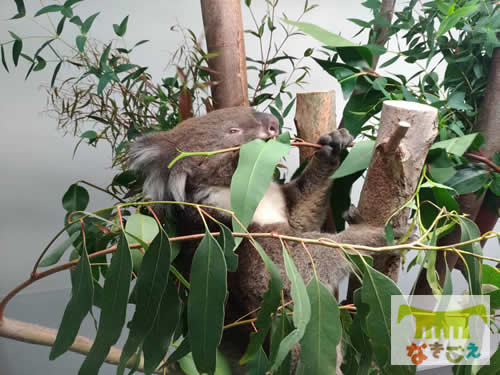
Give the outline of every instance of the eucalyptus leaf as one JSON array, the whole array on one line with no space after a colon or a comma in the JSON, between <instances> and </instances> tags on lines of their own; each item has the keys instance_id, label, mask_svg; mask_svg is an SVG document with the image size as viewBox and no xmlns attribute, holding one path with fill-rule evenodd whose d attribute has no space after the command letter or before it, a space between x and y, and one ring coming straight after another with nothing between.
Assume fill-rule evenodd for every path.
<instances>
[{"instance_id":1,"label":"eucalyptus leaf","mask_svg":"<svg viewBox=\"0 0 500 375\"><path fill-rule=\"evenodd\" d=\"M297 344L303 337L311 317L311 305L306 287L303 280L294 263L283 244L283 253L285 270L291 284L291 293L294 304L293 319L295 329L282 340L271 368L271 372L277 370L287 355L291 350L293 346Z\"/></svg>"},{"instance_id":2,"label":"eucalyptus leaf","mask_svg":"<svg viewBox=\"0 0 500 375\"><path fill-rule=\"evenodd\" d=\"M125 370L127 362L143 342L153 327L156 318L160 309L162 298L166 290L169 277L169 271L171 260L171 252L169 240L165 232L160 230L144 255L140 273L137 280L136 288L137 294L136 309L132 319L128 325L129 331L129 335L123 349L118 367L117 374L122 375Z\"/></svg>"},{"instance_id":3,"label":"eucalyptus leaf","mask_svg":"<svg viewBox=\"0 0 500 375\"><path fill-rule=\"evenodd\" d=\"M24 2L23 0L14 0L17 8L17 14L10 18L13 19L17 19L22 18L26 15L26 11L25 7Z\"/></svg>"},{"instance_id":4,"label":"eucalyptus leaf","mask_svg":"<svg viewBox=\"0 0 500 375\"><path fill-rule=\"evenodd\" d=\"M89 195L88 191L84 188L76 184L72 184L68 189L64 195L62 200L62 204L64 208L67 212L80 211L85 210L89 202Z\"/></svg>"},{"instance_id":5,"label":"eucalyptus leaf","mask_svg":"<svg viewBox=\"0 0 500 375\"><path fill-rule=\"evenodd\" d=\"M44 14L50 13L57 12L61 11L64 7L60 5L49 5L44 7L35 13L35 17L37 17Z\"/></svg>"},{"instance_id":6,"label":"eucalyptus leaf","mask_svg":"<svg viewBox=\"0 0 500 375\"><path fill-rule=\"evenodd\" d=\"M61 323L55 340L50 353L49 358L52 360L66 352L73 343L77 335L84 318L87 316L93 304L93 281L91 271L91 267L86 248L85 243L83 244L81 255L72 275L73 283L71 298L65 309Z\"/></svg>"},{"instance_id":7,"label":"eucalyptus leaf","mask_svg":"<svg viewBox=\"0 0 500 375\"><path fill-rule=\"evenodd\" d=\"M74 242L80 235L80 232L73 232L69 237L60 244L53 250L43 258L39 265L41 267L47 267L56 264L60 259L65 252Z\"/></svg>"},{"instance_id":8,"label":"eucalyptus leaf","mask_svg":"<svg viewBox=\"0 0 500 375\"><path fill-rule=\"evenodd\" d=\"M99 12L90 16L84 21L82 26L81 27L81 32L85 37L86 35L92 26L92 25L96 18L99 14Z\"/></svg>"},{"instance_id":9,"label":"eucalyptus leaf","mask_svg":"<svg viewBox=\"0 0 500 375\"><path fill-rule=\"evenodd\" d=\"M329 375L335 373L337 362L337 345L339 344L342 334L342 327L340 323L340 314L337 302L332 294L322 282L315 275L307 285L307 291L311 305L311 318L301 341L300 366L303 366L303 374Z\"/></svg>"},{"instance_id":10,"label":"eucalyptus leaf","mask_svg":"<svg viewBox=\"0 0 500 375\"><path fill-rule=\"evenodd\" d=\"M240 150L240 154L237 168L232 178L231 187L231 207L239 221L246 227L250 224L257 206L267 190L273 176L275 166L281 158L288 154L290 147L290 137L289 133L284 133L277 138L266 142L260 139L255 140L242 146ZM233 219L233 230L238 231L245 231L237 221ZM235 239L237 245L242 239Z\"/></svg>"},{"instance_id":11,"label":"eucalyptus leaf","mask_svg":"<svg viewBox=\"0 0 500 375\"><path fill-rule=\"evenodd\" d=\"M227 289L227 269L223 253L219 244L207 230L194 255L191 268L191 286L187 308L190 342L193 359L199 372L214 373L216 366L216 350L222 337L224 318L224 311Z\"/></svg>"},{"instance_id":12,"label":"eucalyptus leaf","mask_svg":"<svg viewBox=\"0 0 500 375\"><path fill-rule=\"evenodd\" d=\"M354 146L349 153L340 166L333 174L330 178L336 179L341 178L345 176L350 175L368 168L371 160L375 145L375 141L370 140L364 141L356 142Z\"/></svg>"},{"instance_id":13,"label":"eucalyptus leaf","mask_svg":"<svg viewBox=\"0 0 500 375\"><path fill-rule=\"evenodd\" d=\"M252 240L252 242L263 261L265 265L266 270L270 275L269 286L263 297L263 301L255 323L257 330L257 332L252 333L246 352L240 361L240 363L246 363L261 349L272 323L272 314L274 314L280 304L280 297L282 286L282 282L279 269L258 243Z\"/></svg>"},{"instance_id":14,"label":"eucalyptus leaf","mask_svg":"<svg viewBox=\"0 0 500 375\"><path fill-rule=\"evenodd\" d=\"M13 62L15 66L17 66L19 61L19 58L21 54L23 46L23 44L22 40L18 39L16 39L13 44L12 54L13 58Z\"/></svg>"},{"instance_id":15,"label":"eucalyptus leaf","mask_svg":"<svg viewBox=\"0 0 500 375\"><path fill-rule=\"evenodd\" d=\"M132 268L132 264L129 247L123 232L120 236L117 249L112 258L110 264L104 284L103 291L104 298L95 340L78 373L80 375L97 374L111 347L119 338L125 322Z\"/></svg>"}]
</instances>

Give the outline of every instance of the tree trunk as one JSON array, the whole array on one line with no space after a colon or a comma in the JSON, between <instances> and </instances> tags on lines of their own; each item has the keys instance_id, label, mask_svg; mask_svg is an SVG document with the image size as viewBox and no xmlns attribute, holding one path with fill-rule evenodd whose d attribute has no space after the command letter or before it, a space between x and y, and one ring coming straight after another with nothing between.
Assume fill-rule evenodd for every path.
<instances>
[{"instance_id":1,"label":"tree trunk","mask_svg":"<svg viewBox=\"0 0 500 375\"><path fill-rule=\"evenodd\" d=\"M248 106L248 92L246 58L242 20L241 5L239 0L201 0L201 5L208 53L218 55L208 60L211 78L214 84L212 88L212 97L215 109L238 106Z\"/></svg>"},{"instance_id":2,"label":"tree trunk","mask_svg":"<svg viewBox=\"0 0 500 375\"><path fill-rule=\"evenodd\" d=\"M429 149L438 133L437 124L437 109L427 105L410 102L398 101L385 101L382 109L380 125L374 152L362 190L358 206L362 218L367 222L376 226L384 226L387 220L413 196ZM389 255L376 257L375 268L385 274L393 280L397 281L400 264L400 256ZM406 227L409 216L409 209L404 209L390 220L395 229ZM349 281L348 302L352 296L352 292L358 288L360 284L356 278L351 276Z\"/></svg>"}]
</instances>

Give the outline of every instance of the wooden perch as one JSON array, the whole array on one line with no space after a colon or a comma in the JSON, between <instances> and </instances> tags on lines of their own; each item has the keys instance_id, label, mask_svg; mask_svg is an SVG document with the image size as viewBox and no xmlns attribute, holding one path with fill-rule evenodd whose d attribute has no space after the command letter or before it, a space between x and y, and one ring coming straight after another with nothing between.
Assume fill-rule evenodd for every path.
<instances>
[{"instance_id":1,"label":"wooden perch","mask_svg":"<svg viewBox=\"0 0 500 375\"><path fill-rule=\"evenodd\" d=\"M389 217L398 209L408 201L414 193L429 149L438 133L437 122L437 109L427 105L412 102L398 101L384 101L379 130L374 152L362 190L358 207L364 220L373 225L384 226ZM376 256L374 267L397 282L400 263L400 256ZM392 219L392 226L397 227L406 227L410 209L405 209ZM350 278L349 290L356 290L356 285L351 283L356 279Z\"/></svg>"},{"instance_id":2,"label":"wooden perch","mask_svg":"<svg viewBox=\"0 0 500 375\"><path fill-rule=\"evenodd\" d=\"M318 140L321 135L328 133L336 129L335 91L322 91L301 93L297 93L296 98L296 106L295 123L297 131L297 136L307 142L314 143ZM316 150L300 148L300 164L309 159Z\"/></svg>"},{"instance_id":3,"label":"wooden perch","mask_svg":"<svg viewBox=\"0 0 500 375\"><path fill-rule=\"evenodd\" d=\"M57 330L46 327L6 318L0 321L0 337L4 337L29 343L47 346L53 346L57 334ZM76 353L87 355L89 352L94 340L78 335L69 350ZM119 364L122 350L112 346L105 360L106 363L117 365ZM135 353L127 363L127 368L132 368L135 364L136 358ZM144 359L141 357L137 371L144 372ZM173 374L170 370L168 374ZM155 373L161 373L160 370Z\"/></svg>"},{"instance_id":4,"label":"wooden perch","mask_svg":"<svg viewBox=\"0 0 500 375\"><path fill-rule=\"evenodd\" d=\"M334 89L329 91L320 91L301 93L297 93L296 98L296 105L295 124L298 137L307 142L316 143L321 135L334 131L337 127L336 122L336 108L335 104L336 96ZM328 214L322 227L322 231L333 233L336 231L332 212L328 209ZM312 148L308 148L300 147L300 163L310 159L316 150Z\"/></svg>"}]
</instances>

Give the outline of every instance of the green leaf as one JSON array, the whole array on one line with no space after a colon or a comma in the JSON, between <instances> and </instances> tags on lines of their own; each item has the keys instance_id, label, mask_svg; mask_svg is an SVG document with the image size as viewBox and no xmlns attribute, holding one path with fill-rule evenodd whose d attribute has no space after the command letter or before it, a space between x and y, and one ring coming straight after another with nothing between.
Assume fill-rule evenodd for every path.
<instances>
[{"instance_id":1,"label":"green leaf","mask_svg":"<svg viewBox=\"0 0 500 375\"><path fill-rule=\"evenodd\" d=\"M311 36L327 46L332 47L358 47L357 45L350 41L344 38L339 35L332 33L316 25L309 23L301 22L297 22L285 19L283 19L283 22L297 27L301 31Z\"/></svg>"},{"instance_id":2,"label":"green leaf","mask_svg":"<svg viewBox=\"0 0 500 375\"><path fill-rule=\"evenodd\" d=\"M2 63L6 71L9 72L9 70L6 61L5 57L5 53L3 43L0 47L0 50Z\"/></svg>"},{"instance_id":3,"label":"green leaf","mask_svg":"<svg viewBox=\"0 0 500 375\"><path fill-rule=\"evenodd\" d=\"M76 45L79 51L82 53L84 52L85 44L87 39L85 35L80 35L76 37Z\"/></svg>"},{"instance_id":4,"label":"green leaf","mask_svg":"<svg viewBox=\"0 0 500 375\"><path fill-rule=\"evenodd\" d=\"M77 335L83 320L91 309L93 302L93 281L90 264L85 243L83 242L82 252L79 260L72 274L73 283L71 299L65 309L61 323L54 343L49 356L50 360L53 360L62 354L66 352L73 343Z\"/></svg>"},{"instance_id":5,"label":"green leaf","mask_svg":"<svg viewBox=\"0 0 500 375\"><path fill-rule=\"evenodd\" d=\"M62 5L65 7L70 7L77 3L81 2L82 1L84 0L68 0Z\"/></svg>"},{"instance_id":6,"label":"green leaf","mask_svg":"<svg viewBox=\"0 0 500 375\"><path fill-rule=\"evenodd\" d=\"M481 260L477 258L468 255L464 255L468 268L467 275L471 294L477 295L481 295L481 283L482 279L481 268ZM467 218L458 217L461 231L460 242L468 241L479 238L481 234L475 222ZM482 255L482 250L479 242L475 242L470 244L462 246L461 249L473 254Z\"/></svg>"},{"instance_id":7,"label":"green leaf","mask_svg":"<svg viewBox=\"0 0 500 375\"><path fill-rule=\"evenodd\" d=\"M275 166L283 156L288 154L290 147L290 137L289 133L284 133L277 138L266 142L260 139L255 140L242 146L240 152L238 166L232 178L231 187L231 206L236 216L245 227L249 225L252 219L257 206L267 190L273 176ZM233 218L233 230L239 231L240 226ZM241 239L235 239L236 243L240 243Z\"/></svg>"},{"instance_id":8,"label":"green leaf","mask_svg":"<svg viewBox=\"0 0 500 375\"><path fill-rule=\"evenodd\" d=\"M283 244L283 253L285 269L287 275L291 283L291 294L294 305L293 318L295 329L282 340L270 371L277 370L294 345L296 345L303 337L311 317L311 305L306 287L303 280L294 263Z\"/></svg>"},{"instance_id":9,"label":"green leaf","mask_svg":"<svg viewBox=\"0 0 500 375\"><path fill-rule=\"evenodd\" d=\"M129 16L126 16L119 25L117 24L113 24L113 28L116 35L120 37L123 37L126 32L127 28L128 20Z\"/></svg>"},{"instance_id":10,"label":"green leaf","mask_svg":"<svg viewBox=\"0 0 500 375\"><path fill-rule=\"evenodd\" d=\"M108 72L104 74L103 74L99 80L97 89L97 93L98 95L102 95L103 92L108 83L114 80L114 73L112 72Z\"/></svg>"},{"instance_id":11,"label":"green leaf","mask_svg":"<svg viewBox=\"0 0 500 375\"><path fill-rule=\"evenodd\" d=\"M394 233L393 228L390 222L389 221L385 227L385 238L388 245L390 246L394 244Z\"/></svg>"},{"instance_id":12,"label":"green leaf","mask_svg":"<svg viewBox=\"0 0 500 375\"><path fill-rule=\"evenodd\" d=\"M47 65L46 60L39 56L36 57L37 61L37 62L33 69L35 71L39 71L43 70L46 66Z\"/></svg>"},{"instance_id":13,"label":"green leaf","mask_svg":"<svg viewBox=\"0 0 500 375\"><path fill-rule=\"evenodd\" d=\"M100 58L100 62L99 64L100 68L104 70L108 65L107 62L108 62L109 54L111 50L112 43L109 43L104 50Z\"/></svg>"},{"instance_id":14,"label":"green leaf","mask_svg":"<svg viewBox=\"0 0 500 375\"><path fill-rule=\"evenodd\" d=\"M81 27L82 25L83 27L83 22L79 16L75 16L70 19L70 22L76 25Z\"/></svg>"},{"instance_id":15,"label":"green leaf","mask_svg":"<svg viewBox=\"0 0 500 375\"><path fill-rule=\"evenodd\" d=\"M220 246L207 229L204 238L200 243L192 260L191 275L191 287L188 301L187 310L189 329L189 335L193 357L197 369L201 372L214 373L216 366L216 350L221 340L224 320L224 308L227 291L227 272L225 260Z\"/></svg>"},{"instance_id":16,"label":"green leaf","mask_svg":"<svg viewBox=\"0 0 500 375\"><path fill-rule=\"evenodd\" d=\"M434 143L429 150L441 149L439 148L446 150L446 152L456 155L461 156L476 142L481 140L482 135L478 133L474 133L460 137L452 138L447 140Z\"/></svg>"},{"instance_id":17,"label":"green leaf","mask_svg":"<svg viewBox=\"0 0 500 375\"><path fill-rule=\"evenodd\" d=\"M68 7L64 6L61 10L61 13L64 17L71 18L73 17L73 12L71 8L72 7Z\"/></svg>"},{"instance_id":18,"label":"green leaf","mask_svg":"<svg viewBox=\"0 0 500 375\"><path fill-rule=\"evenodd\" d=\"M311 305L311 318L301 342L301 348L299 369L303 365L303 374L331 375L335 373L337 361L337 353L336 348L340 341L342 334L342 327L340 321L340 315L337 302L332 294L325 285L324 286L315 275L307 285L307 291Z\"/></svg>"},{"instance_id":19,"label":"green leaf","mask_svg":"<svg viewBox=\"0 0 500 375\"><path fill-rule=\"evenodd\" d=\"M137 213L135 213L129 217L125 226L126 237L129 243L133 243L139 241L146 243L152 241L158 235L159 231L158 226L154 218ZM133 267L134 271L139 272L140 270L143 256L141 252L137 251L132 251Z\"/></svg>"},{"instance_id":20,"label":"green leaf","mask_svg":"<svg viewBox=\"0 0 500 375\"><path fill-rule=\"evenodd\" d=\"M485 284L490 284L500 288L500 270L487 264L483 264L482 275L482 283Z\"/></svg>"},{"instance_id":21,"label":"green leaf","mask_svg":"<svg viewBox=\"0 0 500 375\"><path fill-rule=\"evenodd\" d=\"M456 174L449 180L445 184L449 186L455 190L457 194L463 194L475 192L482 188L489 180L488 173L486 170L481 169L473 167L467 167L458 170Z\"/></svg>"},{"instance_id":22,"label":"green leaf","mask_svg":"<svg viewBox=\"0 0 500 375\"><path fill-rule=\"evenodd\" d=\"M294 99L292 99L283 112L282 116L284 117L282 118L286 118L293 107L293 106L295 102L296 98L294 96Z\"/></svg>"},{"instance_id":23,"label":"green leaf","mask_svg":"<svg viewBox=\"0 0 500 375\"><path fill-rule=\"evenodd\" d=\"M61 11L64 7L60 5L48 5L39 10L35 15L35 17L48 13L57 12Z\"/></svg>"},{"instance_id":24,"label":"green leaf","mask_svg":"<svg viewBox=\"0 0 500 375\"><path fill-rule=\"evenodd\" d=\"M238 267L238 255L234 252L235 248L235 243L234 238L231 231L228 227L221 223L219 223L220 231L220 235L216 238L219 244L223 250L224 255L227 266L227 270L230 272L235 272Z\"/></svg>"},{"instance_id":25,"label":"green leaf","mask_svg":"<svg viewBox=\"0 0 500 375\"><path fill-rule=\"evenodd\" d=\"M380 68L384 68L389 66L391 65L399 59L400 55L397 55L392 58L388 60L382 64L381 63Z\"/></svg>"},{"instance_id":26,"label":"green leaf","mask_svg":"<svg viewBox=\"0 0 500 375\"><path fill-rule=\"evenodd\" d=\"M82 26L81 27L81 32L84 36L87 34L91 27L95 19L99 14L99 12L90 16L84 21Z\"/></svg>"},{"instance_id":27,"label":"green leaf","mask_svg":"<svg viewBox=\"0 0 500 375\"><path fill-rule=\"evenodd\" d=\"M366 327L367 333L370 338L375 355L376 361L380 368L387 367L388 373L396 375L410 374L416 371L408 366L390 366L391 340L391 295L402 295L401 291L391 279L367 265L363 264L364 270L363 282L361 289L361 296L363 303L369 306L369 311L366 317Z\"/></svg>"},{"instance_id":28,"label":"green leaf","mask_svg":"<svg viewBox=\"0 0 500 375\"><path fill-rule=\"evenodd\" d=\"M74 232L65 240L60 244L53 250L43 258L39 265L41 267L47 267L56 264L60 259L64 253L73 243L80 235L80 232Z\"/></svg>"},{"instance_id":29,"label":"green leaf","mask_svg":"<svg viewBox=\"0 0 500 375\"><path fill-rule=\"evenodd\" d=\"M137 350L153 327L154 322L160 309L162 298L166 290L169 276L169 271L171 260L171 252L169 240L165 232L161 229L144 255L140 273L137 280L136 288L137 294L136 309L132 319L128 325L130 332L120 358L120 363L116 374L123 375L128 361Z\"/></svg>"},{"instance_id":30,"label":"green leaf","mask_svg":"<svg viewBox=\"0 0 500 375\"><path fill-rule=\"evenodd\" d=\"M67 18L63 16L59 22L56 29L56 33L58 36L61 35L62 31L63 31L65 22Z\"/></svg>"},{"instance_id":31,"label":"green leaf","mask_svg":"<svg viewBox=\"0 0 500 375\"><path fill-rule=\"evenodd\" d=\"M261 348L260 349L248 363L247 366L249 375L258 375L265 374L269 368L269 362L265 352L264 351L261 346Z\"/></svg>"},{"instance_id":32,"label":"green leaf","mask_svg":"<svg viewBox=\"0 0 500 375\"><path fill-rule=\"evenodd\" d=\"M357 94L351 96L344 109L343 118L346 129L348 129L352 136L355 137L361 133L361 129L365 122L369 120L374 114L378 113L381 109L384 96L382 92L374 90L370 90L366 93Z\"/></svg>"},{"instance_id":33,"label":"green leaf","mask_svg":"<svg viewBox=\"0 0 500 375\"><path fill-rule=\"evenodd\" d=\"M144 364L145 374L152 374L164 358L170 345L174 333L177 327L182 309L181 301L178 295L177 287L172 277L167 283L167 287L163 295L160 307L152 328L144 340L143 346L144 356Z\"/></svg>"},{"instance_id":34,"label":"green leaf","mask_svg":"<svg viewBox=\"0 0 500 375\"><path fill-rule=\"evenodd\" d=\"M477 375L496 375L500 366L500 346L498 346L494 354L491 356L489 365L486 365L481 368L477 373Z\"/></svg>"},{"instance_id":35,"label":"green leaf","mask_svg":"<svg viewBox=\"0 0 500 375\"><path fill-rule=\"evenodd\" d=\"M137 67L139 66L135 64L121 64L116 67L115 70L114 70L116 74L124 72Z\"/></svg>"},{"instance_id":36,"label":"green leaf","mask_svg":"<svg viewBox=\"0 0 500 375\"><path fill-rule=\"evenodd\" d=\"M22 18L26 15L26 11L25 7L24 2L23 0L14 0L17 8L17 12L19 12L10 19L17 19Z\"/></svg>"},{"instance_id":37,"label":"green leaf","mask_svg":"<svg viewBox=\"0 0 500 375\"><path fill-rule=\"evenodd\" d=\"M187 375L201 375L197 370L191 353L178 360L179 366L183 372ZM217 349L216 356L216 367L214 375L231 375L231 369L228 362L222 354Z\"/></svg>"},{"instance_id":38,"label":"green leaf","mask_svg":"<svg viewBox=\"0 0 500 375\"><path fill-rule=\"evenodd\" d=\"M185 337L181 343L179 344L174 352L168 356L166 363L168 365L178 361L182 358L184 357L191 352L191 345L189 339L189 337Z\"/></svg>"},{"instance_id":39,"label":"green leaf","mask_svg":"<svg viewBox=\"0 0 500 375\"><path fill-rule=\"evenodd\" d=\"M54 72L52 76L51 83L51 88L55 87L54 86L57 75L64 61L62 59L56 66L54 70Z\"/></svg>"},{"instance_id":40,"label":"green leaf","mask_svg":"<svg viewBox=\"0 0 500 375\"><path fill-rule=\"evenodd\" d=\"M251 240L264 263L267 271L270 275L269 285L268 289L264 295L262 305L255 324L257 332L252 333L246 352L239 362L242 363L247 363L258 351L262 349L262 345L265 340L272 323L272 314L274 314L280 304L280 296L282 288L282 282L279 269L256 241Z\"/></svg>"},{"instance_id":41,"label":"green leaf","mask_svg":"<svg viewBox=\"0 0 500 375\"><path fill-rule=\"evenodd\" d=\"M116 251L111 260L104 283L103 292L104 297L95 341L94 342L78 373L80 375L97 374L111 347L119 338L125 322L132 268L132 263L129 249L125 235L121 233Z\"/></svg>"},{"instance_id":42,"label":"green leaf","mask_svg":"<svg viewBox=\"0 0 500 375\"><path fill-rule=\"evenodd\" d=\"M62 200L62 204L64 208L67 212L80 211L85 210L88 204L89 200L89 195L88 191L84 188L76 184L72 184L68 189L64 195Z\"/></svg>"},{"instance_id":43,"label":"green leaf","mask_svg":"<svg viewBox=\"0 0 500 375\"><path fill-rule=\"evenodd\" d=\"M368 168L374 149L375 145L375 141L370 140L366 141L361 141L356 143L340 166L333 174L331 178L335 179L350 175Z\"/></svg>"},{"instance_id":44,"label":"green leaf","mask_svg":"<svg viewBox=\"0 0 500 375\"><path fill-rule=\"evenodd\" d=\"M452 94L448 99L447 105L451 108L454 109L467 111L468 110L473 110L473 107L465 103L465 92L461 92L457 91Z\"/></svg>"},{"instance_id":45,"label":"green leaf","mask_svg":"<svg viewBox=\"0 0 500 375\"><path fill-rule=\"evenodd\" d=\"M18 39L16 39L13 44L13 47L12 52L14 65L17 66L19 61L19 58L21 54L23 46L23 44L22 40Z\"/></svg>"}]
</instances>

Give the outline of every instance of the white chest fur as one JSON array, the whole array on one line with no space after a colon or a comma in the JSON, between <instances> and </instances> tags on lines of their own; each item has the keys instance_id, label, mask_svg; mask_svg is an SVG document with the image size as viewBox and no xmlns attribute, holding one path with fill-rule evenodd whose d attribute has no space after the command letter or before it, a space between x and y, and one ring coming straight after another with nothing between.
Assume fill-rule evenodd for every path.
<instances>
[{"instance_id":1,"label":"white chest fur","mask_svg":"<svg viewBox=\"0 0 500 375\"><path fill-rule=\"evenodd\" d=\"M257 208L252 219L252 223L263 225L282 223L287 223L287 214L285 197L279 185L275 183L271 183L269 187ZM210 187L208 198L204 199L203 204L214 206L230 210L230 189L226 187Z\"/></svg>"}]
</instances>

